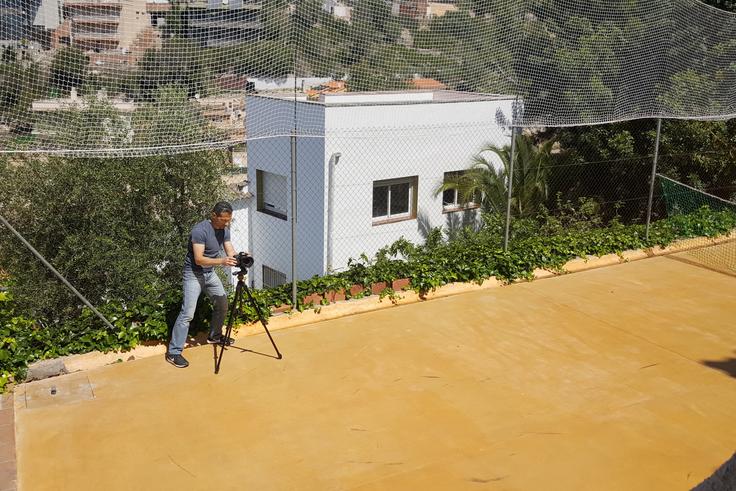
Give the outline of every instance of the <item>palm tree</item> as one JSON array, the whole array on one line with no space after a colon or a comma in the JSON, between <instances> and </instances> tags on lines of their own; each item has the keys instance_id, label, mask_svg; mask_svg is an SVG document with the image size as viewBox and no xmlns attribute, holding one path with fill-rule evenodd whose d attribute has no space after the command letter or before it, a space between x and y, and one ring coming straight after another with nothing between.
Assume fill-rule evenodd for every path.
<instances>
[{"instance_id":1,"label":"palm tree","mask_svg":"<svg viewBox=\"0 0 736 491\"><path fill-rule=\"evenodd\" d=\"M436 191L436 195L451 189L457 190L459 199L466 203L471 202L480 203L482 209L488 212L505 213L508 193L508 179L511 157L511 145L500 147L488 143L473 157L471 167L441 184ZM535 215L540 205L546 202L548 196L547 173L550 161L550 152L554 142L548 141L539 146L534 145L531 139L523 135L516 135L516 157L514 163L514 174L511 209L514 217L527 217ZM494 154L502 161L500 167L486 156L490 153Z\"/></svg>"}]
</instances>

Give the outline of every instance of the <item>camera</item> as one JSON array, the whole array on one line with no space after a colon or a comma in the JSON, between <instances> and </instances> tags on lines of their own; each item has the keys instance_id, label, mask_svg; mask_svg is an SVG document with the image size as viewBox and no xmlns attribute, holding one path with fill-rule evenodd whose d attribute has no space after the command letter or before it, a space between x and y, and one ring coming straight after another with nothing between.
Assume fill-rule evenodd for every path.
<instances>
[{"instance_id":1,"label":"camera","mask_svg":"<svg viewBox=\"0 0 736 491\"><path fill-rule=\"evenodd\" d=\"M252 267L254 263L254 258L245 252L239 252L237 256L235 256L236 262L237 262L236 266L242 270Z\"/></svg>"}]
</instances>

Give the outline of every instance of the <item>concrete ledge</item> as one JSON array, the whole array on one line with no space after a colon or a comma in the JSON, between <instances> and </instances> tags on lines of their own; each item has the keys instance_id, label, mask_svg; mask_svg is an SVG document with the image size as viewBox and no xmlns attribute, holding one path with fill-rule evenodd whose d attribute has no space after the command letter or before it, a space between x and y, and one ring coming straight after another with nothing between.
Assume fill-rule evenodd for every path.
<instances>
[{"instance_id":1,"label":"concrete ledge","mask_svg":"<svg viewBox=\"0 0 736 491\"><path fill-rule=\"evenodd\" d=\"M442 286L422 297L413 291L398 291L394 297L373 295L367 297L336 302L323 306L319 306L299 312L278 313L269 318L268 327L271 332L368 312L475 291L500 287L505 283L492 277L480 284L470 283L453 283ZM568 261L560 272L541 269L537 269L532 273L535 280L553 277L563 274L579 272L643 259L686 251L736 240L736 230L728 235L715 238L702 237L682 240L664 248L658 247L641 250L631 250L616 254L578 258ZM46 377L96 368L109 364L156 356L163 356L166 351L166 345L162 343L144 343L129 351L104 353L94 352L64 357L53 361L53 366L60 368L54 373L45 373ZM234 337L239 338L264 333L260 323L237 326ZM205 335L202 334L195 339L188 340L186 347L191 347L203 344Z\"/></svg>"}]
</instances>

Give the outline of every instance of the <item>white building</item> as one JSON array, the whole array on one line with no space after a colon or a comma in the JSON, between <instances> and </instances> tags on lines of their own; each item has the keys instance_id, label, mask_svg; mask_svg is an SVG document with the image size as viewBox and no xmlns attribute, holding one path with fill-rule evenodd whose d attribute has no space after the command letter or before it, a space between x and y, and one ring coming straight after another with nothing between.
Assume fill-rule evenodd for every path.
<instances>
[{"instance_id":1,"label":"white building","mask_svg":"<svg viewBox=\"0 0 736 491\"><path fill-rule=\"evenodd\" d=\"M237 247L250 249L256 261L250 277L257 288L291 281L291 150L290 139L295 111L297 119L297 273L300 280L347 268L349 258L371 257L382 247L403 237L415 243L424 243L427 227L444 226L459 219L472 205L458 204L454 191L438 194L437 189L451 173L465 170L484 145L490 143L500 146L510 144L510 129L500 126L504 119L511 120L513 97L447 91L324 94L317 102L257 95L246 97L247 156L250 199L234 213L238 231L233 230L233 240Z\"/></svg>"},{"instance_id":2,"label":"white building","mask_svg":"<svg viewBox=\"0 0 736 491\"><path fill-rule=\"evenodd\" d=\"M324 0L322 5L322 9L326 12L337 18L350 22L352 15L352 7L347 6L342 0Z\"/></svg>"}]
</instances>

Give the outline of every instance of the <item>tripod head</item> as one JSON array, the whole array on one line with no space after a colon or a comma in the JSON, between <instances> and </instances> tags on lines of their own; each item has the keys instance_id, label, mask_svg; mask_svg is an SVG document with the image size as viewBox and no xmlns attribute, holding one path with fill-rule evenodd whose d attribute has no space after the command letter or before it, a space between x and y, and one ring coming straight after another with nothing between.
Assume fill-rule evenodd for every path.
<instances>
[{"instance_id":1,"label":"tripod head","mask_svg":"<svg viewBox=\"0 0 736 491\"><path fill-rule=\"evenodd\" d=\"M246 252L240 251L234 258L236 261L236 267L242 270L245 270L253 266L254 262L254 258Z\"/></svg>"},{"instance_id":2,"label":"tripod head","mask_svg":"<svg viewBox=\"0 0 736 491\"><path fill-rule=\"evenodd\" d=\"M238 263L236 266L238 270L232 273L238 280L235 291L232 308L230 310L226 333L221 339L225 340L229 339L235 321L242 312L242 308L247 300L255 312L277 354L277 359L281 359L282 355L279 351L267 327L267 321L253 296L244 279L247 274L247 269L253 265L253 258L246 253L242 252L236 256ZM215 362L215 374L219 373L220 366L226 346L225 341L219 345L220 352ZM247 258L241 262L240 257ZM217 350L217 344L214 349Z\"/></svg>"}]
</instances>

